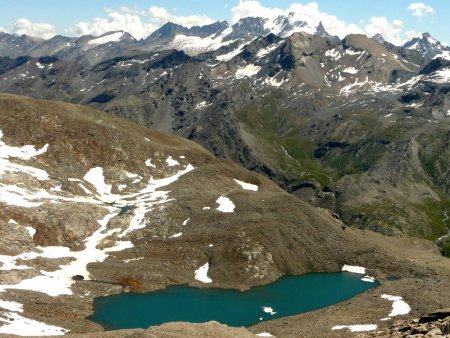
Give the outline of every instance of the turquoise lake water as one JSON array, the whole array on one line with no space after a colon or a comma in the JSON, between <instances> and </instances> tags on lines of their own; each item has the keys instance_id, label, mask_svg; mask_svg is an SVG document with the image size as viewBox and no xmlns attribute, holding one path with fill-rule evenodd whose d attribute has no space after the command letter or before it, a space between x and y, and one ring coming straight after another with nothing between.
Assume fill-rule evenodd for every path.
<instances>
[{"instance_id":1,"label":"turquoise lake water","mask_svg":"<svg viewBox=\"0 0 450 338\"><path fill-rule=\"evenodd\" d=\"M343 301L378 285L379 284L361 281L362 275L341 272L339 273L318 273L299 276L286 276L273 283L241 292L235 290L210 288L202 289L185 286L173 286L166 289L146 294L126 293L97 298L94 302L94 313L89 319L100 324L109 329L144 328L172 321L205 322L213 320L232 326L249 326L259 322L305 312L325 307ZM263 307L271 307L276 314L271 314L264 312Z\"/></svg>"}]
</instances>

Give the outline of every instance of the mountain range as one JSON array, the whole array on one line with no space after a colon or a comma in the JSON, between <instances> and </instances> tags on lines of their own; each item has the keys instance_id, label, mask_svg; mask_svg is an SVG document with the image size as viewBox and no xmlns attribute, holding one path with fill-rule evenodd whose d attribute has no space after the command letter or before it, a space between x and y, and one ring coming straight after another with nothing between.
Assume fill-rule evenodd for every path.
<instances>
[{"instance_id":1,"label":"mountain range","mask_svg":"<svg viewBox=\"0 0 450 338\"><path fill-rule=\"evenodd\" d=\"M128 52L152 52L173 49L182 50L191 56L218 49L237 41L246 42L271 33L283 38L288 37L297 32L302 32L329 38L331 42L338 42L339 38L328 33L320 21L307 15L292 12L287 15L281 15L272 20L259 17L246 17L231 25L225 21L220 21L204 26L195 26L188 28L178 24L168 22L145 38L138 41L128 33L122 31L108 32L98 37L89 35L78 37L67 37L58 35L48 40L23 35L21 36L0 32L0 48L1 56L7 56L15 58L24 55L37 57L53 55L62 58L73 58L94 64L106 59ZM439 54L448 53L450 49L431 37L428 33L424 33L406 42L402 47L417 51L429 61ZM385 42L381 35L377 34L372 38L379 42Z\"/></svg>"},{"instance_id":2,"label":"mountain range","mask_svg":"<svg viewBox=\"0 0 450 338\"><path fill-rule=\"evenodd\" d=\"M145 39L137 41L125 32L111 32L99 37L86 36L78 38L55 37L46 41L3 34L3 39L16 39L15 44L2 42L0 50L0 63L0 91L87 105L162 131L173 133L198 142L219 157L231 159L251 170L264 174L286 190L314 205L327 208L339 214L348 224L399 236L410 235L433 239L446 234L450 172L448 166L450 155L448 144L450 101L448 97L450 62L445 56L447 49L426 34L400 47L385 42L380 36L369 38L362 35L350 35L341 40L326 33L321 24L290 15L271 21L260 18L246 18L231 26L224 22L189 29L169 22Z\"/></svg>"},{"instance_id":3,"label":"mountain range","mask_svg":"<svg viewBox=\"0 0 450 338\"><path fill-rule=\"evenodd\" d=\"M214 323L194 325L176 323L137 332L122 331L114 336L149 336L190 332L201 336L228 333L239 337L267 331L277 336L341 336L346 332L332 331L332 326L372 322L386 329L392 321L383 321L392 305L382 295L404 295L415 316L449 306L448 291L450 244L450 93L449 49L425 33L398 47L385 41L382 36L349 35L342 39L328 34L321 23L310 17L291 14L271 20L251 16L231 25L223 21L200 27L185 27L169 22L141 41L122 31L73 38L58 36L48 40L0 33L0 225L2 232L0 251L0 335L17 333L18 327L37 328L47 334L77 333L108 338L100 326L86 319L96 297L128 291L145 292L174 285L244 289L271 282L284 275L340 271L346 264L367 269L382 285L349 301L308 314L274 320L245 329L226 328Z\"/></svg>"}]
</instances>

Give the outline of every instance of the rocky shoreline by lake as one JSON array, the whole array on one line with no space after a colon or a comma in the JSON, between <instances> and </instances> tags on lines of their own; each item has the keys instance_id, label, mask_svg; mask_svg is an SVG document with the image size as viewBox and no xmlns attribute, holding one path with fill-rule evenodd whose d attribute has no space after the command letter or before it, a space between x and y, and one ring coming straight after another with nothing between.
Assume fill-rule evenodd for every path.
<instances>
[{"instance_id":1,"label":"rocky shoreline by lake","mask_svg":"<svg viewBox=\"0 0 450 338\"><path fill-rule=\"evenodd\" d=\"M403 338L436 337L450 337L450 308L441 309L415 319L411 320L398 321L388 329L374 331L370 333L361 334L358 337L364 338L373 337L389 338L387 337Z\"/></svg>"}]
</instances>

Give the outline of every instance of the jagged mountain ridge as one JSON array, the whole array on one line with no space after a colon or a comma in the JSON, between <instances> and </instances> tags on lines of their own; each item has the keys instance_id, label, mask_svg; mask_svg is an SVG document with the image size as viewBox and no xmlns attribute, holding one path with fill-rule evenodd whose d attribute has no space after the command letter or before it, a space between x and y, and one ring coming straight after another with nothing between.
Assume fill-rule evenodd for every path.
<instances>
[{"instance_id":1,"label":"jagged mountain ridge","mask_svg":"<svg viewBox=\"0 0 450 338\"><path fill-rule=\"evenodd\" d=\"M94 43L94 45L108 44L109 49L108 54L100 49L100 53L95 53L86 58L93 64L101 61L106 58L118 55L114 53L118 50L123 53L127 50L154 51L174 48L182 50L191 55L195 55L225 46L234 41L246 42L258 37L271 33L284 38L298 32L302 32L326 37L337 43L339 38L328 34L320 21L305 14L293 13L281 15L272 20L259 17L249 17L243 18L231 26L225 21L219 21L203 26L184 27L178 24L168 22L145 38L138 41L126 32L120 39L109 38L124 32L120 31L106 33L99 37L87 36L72 38L59 35L47 40L25 36L17 36L6 33L0 33L0 56L16 57L25 55L38 57L43 56L57 55L76 58L82 58L85 51L95 46L89 46L89 41L103 41L103 43ZM448 58L450 49L433 38L427 32L413 38L402 46L411 50L416 50L429 61L438 55ZM385 42L381 34L377 34L372 38L379 42Z\"/></svg>"},{"instance_id":2,"label":"jagged mountain ridge","mask_svg":"<svg viewBox=\"0 0 450 338\"><path fill-rule=\"evenodd\" d=\"M320 22L308 16L301 16L297 14L291 13L285 16L279 16L273 20L257 17L243 18L231 26L225 21L219 21L209 25L187 28L174 23L168 22L144 39L137 41L126 32L120 39L109 38L124 32L108 32L99 37L85 36L74 38L56 36L48 40L37 39L24 36L19 37L5 33L0 34L0 56L16 57L25 55L38 57L54 55L82 59L86 51L91 49L96 51L86 57L92 64L113 56L118 48L122 53L126 50L156 51L173 48L183 50L189 54L194 55L219 48L235 41L247 42L262 35L273 33L283 37L289 36L296 32L306 32L323 36L330 37ZM109 51L105 52L101 49L98 53L99 45L103 48L110 47ZM95 43L96 40L103 43Z\"/></svg>"},{"instance_id":3,"label":"jagged mountain ridge","mask_svg":"<svg viewBox=\"0 0 450 338\"><path fill-rule=\"evenodd\" d=\"M300 15L293 12L285 16L281 15L273 20L256 17L243 18L231 26L225 21L220 21L207 25L188 28L169 22L158 29L146 38L139 41L135 40L130 34L119 31L106 33L99 37L87 36L71 38L58 35L48 40L31 38L24 35L20 37L4 33L0 34L0 55L15 58L19 56L32 56L37 57L53 55L64 58L73 58L94 64L110 58L138 51L145 52L173 49L182 50L190 55L197 55L209 51L216 50L234 43L244 43L261 36L271 33L281 37L287 37L296 32L302 32L327 37L331 43L339 43L339 38L328 34L320 21L306 15ZM449 48L445 47L426 33L420 37L414 38L404 44L402 52L406 58L408 53L403 50L416 51L428 62L436 56L449 58ZM372 38L393 48L399 48L384 41L382 35L378 34ZM413 57L413 61L417 62L417 57Z\"/></svg>"}]
</instances>

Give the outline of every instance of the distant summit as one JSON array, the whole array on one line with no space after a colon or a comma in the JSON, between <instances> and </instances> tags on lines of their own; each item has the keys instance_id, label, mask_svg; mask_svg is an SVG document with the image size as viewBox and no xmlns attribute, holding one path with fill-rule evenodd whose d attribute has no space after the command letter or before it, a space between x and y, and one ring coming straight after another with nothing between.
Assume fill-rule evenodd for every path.
<instances>
[{"instance_id":1,"label":"distant summit","mask_svg":"<svg viewBox=\"0 0 450 338\"><path fill-rule=\"evenodd\" d=\"M421 33L421 34L413 38L407 42L403 46L404 48L418 51L421 55L430 60L436 56L446 51L450 51L450 48L444 46L437 40L431 37L429 33Z\"/></svg>"},{"instance_id":2,"label":"distant summit","mask_svg":"<svg viewBox=\"0 0 450 338\"><path fill-rule=\"evenodd\" d=\"M385 40L381 34L379 33L375 34L373 37L372 35L372 39L380 43L384 43L385 41Z\"/></svg>"}]
</instances>

